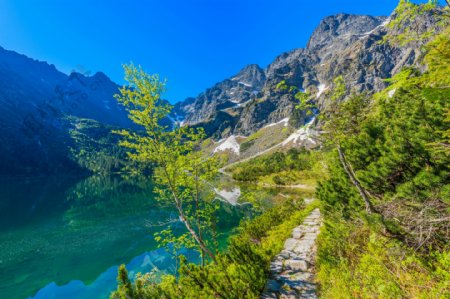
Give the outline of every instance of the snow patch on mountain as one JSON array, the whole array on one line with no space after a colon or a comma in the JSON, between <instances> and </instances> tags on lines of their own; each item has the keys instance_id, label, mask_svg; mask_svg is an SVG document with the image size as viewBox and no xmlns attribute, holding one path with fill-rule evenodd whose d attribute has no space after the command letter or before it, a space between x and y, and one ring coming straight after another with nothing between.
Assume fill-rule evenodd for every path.
<instances>
[{"instance_id":1,"label":"snow patch on mountain","mask_svg":"<svg viewBox=\"0 0 450 299\"><path fill-rule=\"evenodd\" d=\"M318 87L318 92L316 96L316 98L318 98L329 88L324 84L319 84Z\"/></svg>"},{"instance_id":2,"label":"snow patch on mountain","mask_svg":"<svg viewBox=\"0 0 450 299\"><path fill-rule=\"evenodd\" d=\"M389 24L390 20L390 18L387 18L383 23L371 30L362 34L361 37L365 37L368 36L373 33L380 28L382 28Z\"/></svg>"},{"instance_id":3,"label":"snow patch on mountain","mask_svg":"<svg viewBox=\"0 0 450 299\"><path fill-rule=\"evenodd\" d=\"M314 146L318 143L312 138L318 133L316 131L311 129L311 127L315 119L316 118L313 118L303 127L299 129L293 133L286 139L282 142L282 146L286 146L290 143L292 143L296 145L305 145Z\"/></svg>"},{"instance_id":4,"label":"snow patch on mountain","mask_svg":"<svg viewBox=\"0 0 450 299\"><path fill-rule=\"evenodd\" d=\"M243 107L247 105L247 104L251 102L251 100L247 100L249 101L246 101L242 103L236 103L236 106L239 107Z\"/></svg>"},{"instance_id":5,"label":"snow patch on mountain","mask_svg":"<svg viewBox=\"0 0 450 299\"><path fill-rule=\"evenodd\" d=\"M385 27L390 23L391 19L392 18L388 18L379 26L381 27Z\"/></svg>"},{"instance_id":6,"label":"snow patch on mountain","mask_svg":"<svg viewBox=\"0 0 450 299\"><path fill-rule=\"evenodd\" d=\"M284 123L285 128L286 127L288 126L289 118L290 117L285 118L281 120L278 122L269 124L263 127L266 128L278 125Z\"/></svg>"},{"instance_id":7,"label":"snow patch on mountain","mask_svg":"<svg viewBox=\"0 0 450 299\"><path fill-rule=\"evenodd\" d=\"M241 81L238 82L238 83L243 85L247 87L252 87L252 85Z\"/></svg>"},{"instance_id":8,"label":"snow patch on mountain","mask_svg":"<svg viewBox=\"0 0 450 299\"><path fill-rule=\"evenodd\" d=\"M226 151L228 150L233 152L237 154L238 155L240 155L240 146L236 139L236 135L232 135L227 138L228 139L223 140L219 146L215 148L214 153Z\"/></svg>"}]
</instances>

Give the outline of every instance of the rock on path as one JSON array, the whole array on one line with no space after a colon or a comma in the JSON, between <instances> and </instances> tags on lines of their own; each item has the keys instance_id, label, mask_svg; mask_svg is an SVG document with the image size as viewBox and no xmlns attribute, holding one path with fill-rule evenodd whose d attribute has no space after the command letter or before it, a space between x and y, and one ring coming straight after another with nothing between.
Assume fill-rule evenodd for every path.
<instances>
[{"instance_id":1,"label":"rock on path","mask_svg":"<svg viewBox=\"0 0 450 299\"><path fill-rule=\"evenodd\" d=\"M291 237L285 241L284 249L275 257L270 266L271 273L264 292L261 297L262 299L295 298L317 298L313 272L316 249L315 241L319 233L322 221L319 209L314 209L309 216L307 216L302 224L294 229Z\"/></svg>"}]
</instances>

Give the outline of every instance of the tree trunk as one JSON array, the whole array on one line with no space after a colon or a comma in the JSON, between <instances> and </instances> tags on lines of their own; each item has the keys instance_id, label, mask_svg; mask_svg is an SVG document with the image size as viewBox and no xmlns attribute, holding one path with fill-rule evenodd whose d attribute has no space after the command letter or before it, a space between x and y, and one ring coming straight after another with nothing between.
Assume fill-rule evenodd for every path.
<instances>
[{"instance_id":1,"label":"tree trunk","mask_svg":"<svg viewBox=\"0 0 450 299\"><path fill-rule=\"evenodd\" d=\"M371 202L368 196L367 192L361 185L357 179L347 163L344 152L343 151L339 144L338 147L339 158L341 163L347 175L351 181L353 185L357 188L359 193L363 199L365 204L365 208L367 212L369 214L373 212L373 207Z\"/></svg>"},{"instance_id":2,"label":"tree trunk","mask_svg":"<svg viewBox=\"0 0 450 299\"><path fill-rule=\"evenodd\" d=\"M196 232L191 226L188 220L184 214L184 213L181 202L176 194L174 187L170 178L171 178L166 168L164 167L163 166L164 172L169 182L169 186L177 209L179 213L180 219L185 225L189 232L195 240L196 242L199 246L201 250L210 256L211 259L216 263L217 263L215 256L207 247L203 241L204 240L201 240Z\"/></svg>"},{"instance_id":3,"label":"tree trunk","mask_svg":"<svg viewBox=\"0 0 450 299\"><path fill-rule=\"evenodd\" d=\"M195 178L194 176L195 184L195 200L196 218L198 231L198 235L199 239L203 242L203 239L201 226L201 222L199 214L199 187L198 180L199 180L197 168L195 168ZM202 249L201 252L201 264L203 268L205 265L205 253Z\"/></svg>"},{"instance_id":4,"label":"tree trunk","mask_svg":"<svg viewBox=\"0 0 450 299\"><path fill-rule=\"evenodd\" d=\"M200 239L195 231L191 226L189 222L184 215L183 210L182 212L181 208L178 208L178 209L182 223L183 222L190 233L194 238L200 247L203 252L207 253L214 262L216 262L216 260L215 256L206 246L203 241L203 240Z\"/></svg>"}]
</instances>

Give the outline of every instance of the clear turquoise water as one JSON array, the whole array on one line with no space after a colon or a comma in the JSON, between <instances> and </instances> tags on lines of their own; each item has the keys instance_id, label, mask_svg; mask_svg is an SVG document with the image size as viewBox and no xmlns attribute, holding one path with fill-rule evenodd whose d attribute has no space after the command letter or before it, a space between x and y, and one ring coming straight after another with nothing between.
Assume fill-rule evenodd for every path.
<instances>
[{"instance_id":1,"label":"clear turquoise water","mask_svg":"<svg viewBox=\"0 0 450 299\"><path fill-rule=\"evenodd\" d=\"M140 179L127 180L118 176L96 176L80 179L59 176L48 178L0 178L0 298L107 298L111 290L115 289L117 266L125 262L132 273L149 271L155 266L163 272L173 272L174 262L163 250L158 248L153 238L154 233L166 227L165 221L178 217L175 212L156 201L152 192L153 185L150 180ZM222 204L219 227L222 245L233 228L237 226L241 218L249 215L249 209L244 206L235 207L227 204Z\"/></svg>"}]
</instances>

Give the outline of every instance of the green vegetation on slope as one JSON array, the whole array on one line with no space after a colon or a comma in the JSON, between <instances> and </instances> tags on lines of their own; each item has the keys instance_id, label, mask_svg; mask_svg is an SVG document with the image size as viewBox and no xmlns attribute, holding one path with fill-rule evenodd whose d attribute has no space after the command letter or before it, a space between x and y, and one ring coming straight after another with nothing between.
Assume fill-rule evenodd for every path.
<instances>
[{"instance_id":1,"label":"green vegetation on slope","mask_svg":"<svg viewBox=\"0 0 450 299\"><path fill-rule=\"evenodd\" d=\"M230 168L233 179L239 181L264 183L274 185L286 185L303 184L314 185L317 178L321 176L323 165L318 163L321 159L322 153L315 151L309 151L302 149L291 148L287 153L278 152L258 157L236 165Z\"/></svg>"},{"instance_id":2,"label":"green vegetation on slope","mask_svg":"<svg viewBox=\"0 0 450 299\"><path fill-rule=\"evenodd\" d=\"M104 174L117 172L130 162L126 162L126 151L118 145L118 136L112 133L113 127L102 124L94 120L88 119L84 119L70 116L66 118L70 124L69 134L73 143L70 149L71 155L71 159L79 165L82 169L86 169L91 172Z\"/></svg>"}]
</instances>

